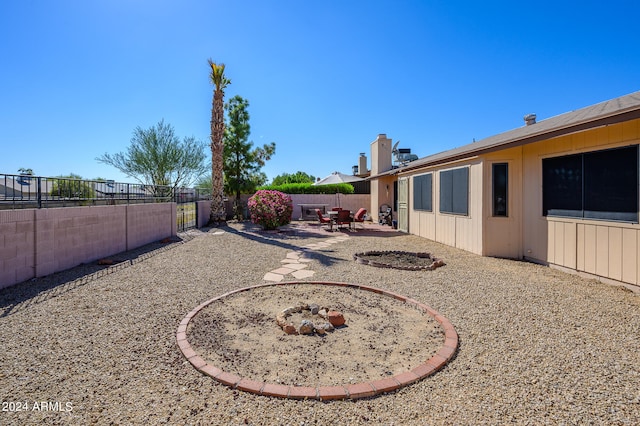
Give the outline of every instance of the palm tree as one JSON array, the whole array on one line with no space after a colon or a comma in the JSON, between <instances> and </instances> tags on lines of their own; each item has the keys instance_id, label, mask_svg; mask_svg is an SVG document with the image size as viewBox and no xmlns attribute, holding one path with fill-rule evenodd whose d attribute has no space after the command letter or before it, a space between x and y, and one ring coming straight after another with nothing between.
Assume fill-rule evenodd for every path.
<instances>
[{"instance_id":1,"label":"palm tree","mask_svg":"<svg viewBox=\"0 0 640 426\"><path fill-rule=\"evenodd\" d=\"M226 221L226 213L224 202L223 160L224 146L224 90L231 81L225 77L224 72L225 68L225 64L217 64L210 59L208 61L211 69L210 79L214 86L212 106L211 127L212 177L212 197L210 219L210 223L219 223Z\"/></svg>"}]
</instances>

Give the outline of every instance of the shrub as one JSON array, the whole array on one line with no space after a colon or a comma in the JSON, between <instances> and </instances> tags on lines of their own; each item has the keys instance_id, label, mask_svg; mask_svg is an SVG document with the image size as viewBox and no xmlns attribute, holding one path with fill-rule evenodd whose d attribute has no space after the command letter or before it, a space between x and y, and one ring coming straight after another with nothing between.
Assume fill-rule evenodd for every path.
<instances>
[{"instance_id":1,"label":"shrub","mask_svg":"<svg viewBox=\"0 0 640 426\"><path fill-rule=\"evenodd\" d=\"M292 200L290 196L279 191L271 190L258 190L248 201L248 207L252 222L260 225L265 229L275 229L280 226L290 223L293 209Z\"/></svg>"},{"instance_id":2,"label":"shrub","mask_svg":"<svg viewBox=\"0 0 640 426\"><path fill-rule=\"evenodd\" d=\"M273 185L263 186L259 188L262 190L275 190L290 194L334 194L338 193L347 194L354 194L354 189L352 185L347 183L319 185L314 185L310 183L289 183L275 186Z\"/></svg>"}]
</instances>

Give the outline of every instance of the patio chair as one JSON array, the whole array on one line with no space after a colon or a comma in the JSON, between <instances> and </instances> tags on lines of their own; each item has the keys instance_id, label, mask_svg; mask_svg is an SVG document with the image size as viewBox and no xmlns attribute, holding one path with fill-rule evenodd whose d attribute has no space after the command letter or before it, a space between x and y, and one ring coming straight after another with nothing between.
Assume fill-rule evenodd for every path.
<instances>
[{"instance_id":1,"label":"patio chair","mask_svg":"<svg viewBox=\"0 0 640 426\"><path fill-rule=\"evenodd\" d=\"M356 223L361 223L362 228L364 228L364 221L367 210L363 208L360 208L356 213L353 218L354 228Z\"/></svg>"},{"instance_id":2,"label":"patio chair","mask_svg":"<svg viewBox=\"0 0 640 426\"><path fill-rule=\"evenodd\" d=\"M392 208L387 205L388 204L384 204L380 206L379 219L379 224L384 225L392 225Z\"/></svg>"},{"instance_id":3,"label":"patio chair","mask_svg":"<svg viewBox=\"0 0 640 426\"><path fill-rule=\"evenodd\" d=\"M332 218L324 217L321 212L320 209L316 208L315 210L318 216L319 222L322 225L329 225L329 230L332 230L332 225L333 223L331 219Z\"/></svg>"},{"instance_id":4,"label":"patio chair","mask_svg":"<svg viewBox=\"0 0 640 426\"><path fill-rule=\"evenodd\" d=\"M337 216L336 221L336 225L340 228L341 225L348 225L350 229L353 220L351 217L351 212L348 210L339 210Z\"/></svg>"}]
</instances>

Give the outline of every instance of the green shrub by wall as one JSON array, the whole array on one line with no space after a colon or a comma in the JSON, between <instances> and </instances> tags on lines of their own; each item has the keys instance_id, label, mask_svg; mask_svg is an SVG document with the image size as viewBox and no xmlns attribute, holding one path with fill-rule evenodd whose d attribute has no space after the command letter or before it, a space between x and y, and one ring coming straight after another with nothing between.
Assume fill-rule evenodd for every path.
<instances>
[{"instance_id":1,"label":"green shrub by wall","mask_svg":"<svg viewBox=\"0 0 640 426\"><path fill-rule=\"evenodd\" d=\"M271 185L263 186L257 189L264 190L274 190L289 194L334 194L338 193L345 194L354 194L354 189L352 185L347 183L320 185L314 185L310 183L289 183L291 184L275 185Z\"/></svg>"}]
</instances>

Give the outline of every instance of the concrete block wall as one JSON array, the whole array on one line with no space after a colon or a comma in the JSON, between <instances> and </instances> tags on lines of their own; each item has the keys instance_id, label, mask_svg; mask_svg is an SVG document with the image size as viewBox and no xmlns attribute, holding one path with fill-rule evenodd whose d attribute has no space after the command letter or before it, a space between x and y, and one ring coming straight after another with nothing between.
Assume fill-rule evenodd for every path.
<instances>
[{"instance_id":1,"label":"concrete block wall","mask_svg":"<svg viewBox=\"0 0 640 426\"><path fill-rule=\"evenodd\" d=\"M44 276L150 243L177 234L176 213L176 203L150 204L14 210L0 211L0 289L32 278Z\"/></svg>"},{"instance_id":2,"label":"concrete block wall","mask_svg":"<svg viewBox=\"0 0 640 426\"><path fill-rule=\"evenodd\" d=\"M177 213L175 203L162 203L158 204L128 205L126 221L127 231L127 245L126 250L130 250L152 242L160 240L169 236L173 236L177 234L177 223L176 219Z\"/></svg>"},{"instance_id":3,"label":"concrete block wall","mask_svg":"<svg viewBox=\"0 0 640 426\"><path fill-rule=\"evenodd\" d=\"M211 210L211 201L207 200L201 201L196 202L197 206L197 211L196 224L197 228L201 228L206 226L209 221Z\"/></svg>"},{"instance_id":4,"label":"concrete block wall","mask_svg":"<svg viewBox=\"0 0 640 426\"><path fill-rule=\"evenodd\" d=\"M172 236L177 235L176 203L147 204L14 210L0 211L0 289L37 277L41 277L106 257ZM301 204L326 204L328 208L338 206L355 212L362 207L367 208L370 203L370 194L293 194L293 220L301 219ZM200 201L198 205L197 227L204 227L209 220L210 201Z\"/></svg>"},{"instance_id":5,"label":"concrete block wall","mask_svg":"<svg viewBox=\"0 0 640 426\"><path fill-rule=\"evenodd\" d=\"M35 243L33 238L35 226L35 210L25 210L0 211L0 288L32 278L35 273Z\"/></svg>"},{"instance_id":6,"label":"concrete block wall","mask_svg":"<svg viewBox=\"0 0 640 426\"><path fill-rule=\"evenodd\" d=\"M35 264L35 276L39 277L74 267L82 263L95 260L125 250L126 234L125 214L128 206L99 206L97 207L85 207L42 209L35 210L35 221L34 234L36 259Z\"/></svg>"},{"instance_id":7,"label":"concrete block wall","mask_svg":"<svg viewBox=\"0 0 640 426\"><path fill-rule=\"evenodd\" d=\"M291 194L293 206L292 220L298 220L302 219L302 213L301 204L325 204L328 210L334 207L339 207L356 212L359 208L363 208L367 209L369 214L371 196L368 194Z\"/></svg>"}]
</instances>

